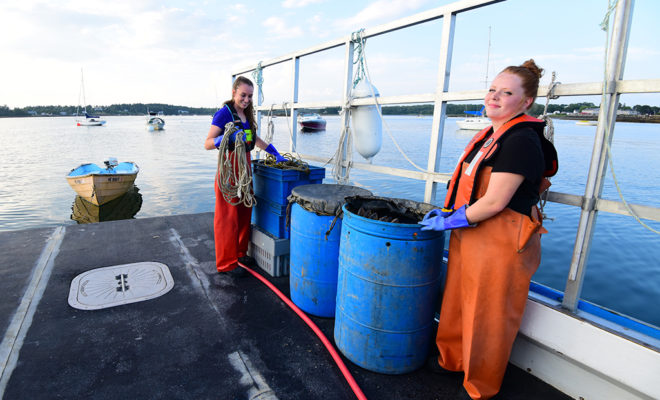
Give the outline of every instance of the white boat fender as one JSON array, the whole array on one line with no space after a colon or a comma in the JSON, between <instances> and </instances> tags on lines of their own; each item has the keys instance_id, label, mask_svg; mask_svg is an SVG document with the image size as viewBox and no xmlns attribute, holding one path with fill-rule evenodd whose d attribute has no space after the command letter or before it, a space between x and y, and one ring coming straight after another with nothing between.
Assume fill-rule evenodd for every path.
<instances>
[{"instance_id":1,"label":"white boat fender","mask_svg":"<svg viewBox=\"0 0 660 400\"><path fill-rule=\"evenodd\" d=\"M365 159L369 160L378 153L382 144L382 122L380 116L380 105L360 105L351 108L353 139L356 149ZM363 78L352 90L351 94L353 99L361 98L378 97L380 92L369 82Z\"/></svg>"}]
</instances>

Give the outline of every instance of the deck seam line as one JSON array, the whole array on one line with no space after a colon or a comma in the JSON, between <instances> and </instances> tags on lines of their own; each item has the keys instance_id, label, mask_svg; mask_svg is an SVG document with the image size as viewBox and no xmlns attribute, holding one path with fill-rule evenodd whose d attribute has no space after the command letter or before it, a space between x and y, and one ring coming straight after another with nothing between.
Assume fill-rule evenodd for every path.
<instances>
[{"instance_id":1,"label":"deck seam line","mask_svg":"<svg viewBox=\"0 0 660 400\"><path fill-rule=\"evenodd\" d=\"M16 366L19 353L31 324L37 307L42 297L51 275L55 259L58 253L65 234L65 226L60 226L54 230L43 249L41 254L35 265L30 282L13 317L0 346L0 398L4 397L5 390L12 373Z\"/></svg>"},{"instance_id":2,"label":"deck seam line","mask_svg":"<svg viewBox=\"0 0 660 400\"><path fill-rule=\"evenodd\" d=\"M186 266L186 271L194 285L196 280L204 295L211 306L218 315L222 315L220 311L209 295L207 288L209 284L208 279L202 279L198 273L198 268L194 268L200 266L199 262L190 252L183 242L177 230L173 228L170 228L171 235L170 240L174 245L178 247Z\"/></svg>"}]
</instances>

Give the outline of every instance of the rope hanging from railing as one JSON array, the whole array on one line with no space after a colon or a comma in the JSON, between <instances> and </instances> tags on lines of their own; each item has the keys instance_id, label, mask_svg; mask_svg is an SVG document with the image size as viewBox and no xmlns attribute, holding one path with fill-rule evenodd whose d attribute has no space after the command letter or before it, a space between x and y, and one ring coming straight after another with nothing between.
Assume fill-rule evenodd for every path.
<instances>
[{"instance_id":1,"label":"rope hanging from railing","mask_svg":"<svg viewBox=\"0 0 660 400\"><path fill-rule=\"evenodd\" d=\"M260 61L255 69L252 73L253 78L258 88L258 92L261 100L263 101L264 98L263 94L262 87L264 81L263 76L262 62Z\"/></svg>"},{"instance_id":2,"label":"rope hanging from railing","mask_svg":"<svg viewBox=\"0 0 660 400\"><path fill-rule=\"evenodd\" d=\"M356 31L351 34L351 41L354 45L354 59L353 64L357 66L355 74L353 81L353 88L355 88L360 81L366 77L365 64L365 52L366 40L364 37L364 28Z\"/></svg>"},{"instance_id":3,"label":"rope hanging from railing","mask_svg":"<svg viewBox=\"0 0 660 400\"><path fill-rule=\"evenodd\" d=\"M547 112L550 100L554 100L560 97L555 94L555 88L561 83L556 81L556 72L553 70L551 82L546 95L546 101L543 114L538 117L546 122L546 126L544 131L544 135L550 142L554 144L554 127L552 119L549 116ZM553 220L553 218L549 218L544 212L544 208L548 197L549 191L547 188L540 196L539 208L543 219ZM549 176L547 179L550 180Z\"/></svg>"},{"instance_id":4,"label":"rope hanging from railing","mask_svg":"<svg viewBox=\"0 0 660 400\"><path fill-rule=\"evenodd\" d=\"M609 123L607 116L598 122L604 124L605 139L604 139L608 156L608 162L611 174L619 197L630 215L641 225L648 230L652 232L660 235L660 231L653 228L647 224L634 212L629 204L626 200L623 194L617 179L613 164L613 155L611 149L609 135L610 134ZM608 8L603 20L599 26L605 33L605 45L604 68L602 88L601 99L601 108L606 101L607 91L607 65L609 46L610 33L609 30L609 20L612 13L617 6L618 0L610 0L608 3Z\"/></svg>"},{"instance_id":5,"label":"rope hanging from railing","mask_svg":"<svg viewBox=\"0 0 660 400\"><path fill-rule=\"evenodd\" d=\"M274 104L272 104L270 108L267 116L266 133L263 139L267 143L272 143L272 142L274 135L273 111Z\"/></svg>"},{"instance_id":6,"label":"rope hanging from railing","mask_svg":"<svg viewBox=\"0 0 660 400\"><path fill-rule=\"evenodd\" d=\"M353 151L352 138L352 133L350 125L350 121L351 117L350 112L352 98L349 94L345 103L340 110L340 114L344 122L339 139L339 145L331 161L335 161L332 170L332 175L335 181L339 184L348 184L349 180L350 170L352 166L352 155ZM346 161L346 165L345 170L342 161Z\"/></svg>"}]
</instances>

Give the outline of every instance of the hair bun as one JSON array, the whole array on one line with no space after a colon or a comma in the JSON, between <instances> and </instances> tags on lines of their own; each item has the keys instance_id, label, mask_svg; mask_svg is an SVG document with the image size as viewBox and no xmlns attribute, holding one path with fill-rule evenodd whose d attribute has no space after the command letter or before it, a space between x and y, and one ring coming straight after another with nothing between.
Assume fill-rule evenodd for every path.
<instances>
[{"instance_id":1,"label":"hair bun","mask_svg":"<svg viewBox=\"0 0 660 400\"><path fill-rule=\"evenodd\" d=\"M525 68L529 70L539 79L542 77L544 70L537 65L533 59L530 59L526 61L519 67Z\"/></svg>"}]
</instances>

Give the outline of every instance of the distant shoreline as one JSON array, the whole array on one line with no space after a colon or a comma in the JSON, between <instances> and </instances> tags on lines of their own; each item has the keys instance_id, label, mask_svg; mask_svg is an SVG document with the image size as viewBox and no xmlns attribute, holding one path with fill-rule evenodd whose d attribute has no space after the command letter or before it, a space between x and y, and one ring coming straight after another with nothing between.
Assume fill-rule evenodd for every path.
<instances>
[{"instance_id":1,"label":"distant shoreline","mask_svg":"<svg viewBox=\"0 0 660 400\"><path fill-rule=\"evenodd\" d=\"M617 115L616 122L650 123L660 123L660 115ZM597 121L597 116L585 115L552 114L551 117L553 119L583 121ZM55 118L53 117L62 118L82 117L83 116L67 115L29 115L27 116L0 116L0 118ZM169 115L165 114L164 117L175 116L207 116L212 114L194 113L186 113L184 114L173 114ZM422 116L429 117L433 115L423 113L421 114L383 114L390 116ZM103 114L102 117L125 116L144 116L144 114ZM450 114L446 117L457 118L465 118L465 115L455 114ZM275 117L283 117L283 115L275 115ZM321 114L324 115L335 115L333 114Z\"/></svg>"},{"instance_id":2,"label":"distant shoreline","mask_svg":"<svg viewBox=\"0 0 660 400\"><path fill-rule=\"evenodd\" d=\"M660 115L617 115L616 122L652 123L660 123ZM571 115L551 115L551 118L555 119L572 120L598 121L598 116L591 116L579 115L575 116Z\"/></svg>"}]
</instances>

